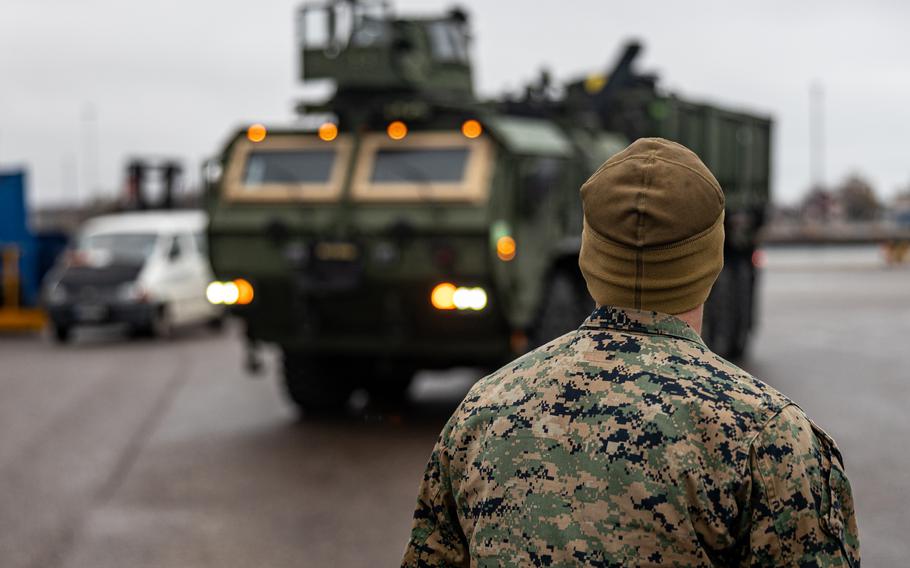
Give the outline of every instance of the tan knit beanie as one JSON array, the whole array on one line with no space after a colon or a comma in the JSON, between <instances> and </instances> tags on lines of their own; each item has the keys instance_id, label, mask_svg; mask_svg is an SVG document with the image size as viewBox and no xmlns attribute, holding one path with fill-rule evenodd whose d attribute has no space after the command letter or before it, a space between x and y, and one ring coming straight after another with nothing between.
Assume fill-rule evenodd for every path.
<instances>
[{"instance_id":1,"label":"tan knit beanie","mask_svg":"<svg viewBox=\"0 0 910 568\"><path fill-rule=\"evenodd\" d=\"M583 184L581 191L584 213L584 224L579 264L591 295L598 304L649 310L672 314L683 313L705 302L715 280L723 267L724 219L724 195L716 179L695 153L679 144L659 138L641 138L609 159Z\"/></svg>"}]
</instances>

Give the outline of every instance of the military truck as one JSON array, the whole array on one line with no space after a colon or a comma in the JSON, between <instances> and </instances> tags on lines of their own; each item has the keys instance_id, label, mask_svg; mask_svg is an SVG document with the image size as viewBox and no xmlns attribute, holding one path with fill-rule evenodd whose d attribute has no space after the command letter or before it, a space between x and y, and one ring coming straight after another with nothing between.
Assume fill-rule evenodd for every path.
<instances>
[{"instance_id":1,"label":"military truck","mask_svg":"<svg viewBox=\"0 0 910 568\"><path fill-rule=\"evenodd\" d=\"M354 388L365 387L372 397L394 400L402 395L416 369L467 365L490 369L579 325L593 307L577 265L582 218L578 188L602 162L638 136L655 135L677 140L699 153L727 191L726 265L707 307L706 336L713 347L729 357L742 354L754 323L755 270L751 260L769 196L770 119L684 100L660 91L653 76L637 73L633 64L641 46L629 43L607 74L594 74L556 88L545 73L520 95L480 101L473 89L468 15L457 9L436 17L397 17L384 2L338 1L303 6L298 23L302 81L331 80L336 90L327 100L300 104L301 121L285 126L255 124L237 130L207 169L210 255L218 282L212 284L210 301L228 304L245 325L251 355L262 341L277 344L283 352L285 386L289 399L307 411L328 411L344 404Z\"/></svg>"}]
</instances>

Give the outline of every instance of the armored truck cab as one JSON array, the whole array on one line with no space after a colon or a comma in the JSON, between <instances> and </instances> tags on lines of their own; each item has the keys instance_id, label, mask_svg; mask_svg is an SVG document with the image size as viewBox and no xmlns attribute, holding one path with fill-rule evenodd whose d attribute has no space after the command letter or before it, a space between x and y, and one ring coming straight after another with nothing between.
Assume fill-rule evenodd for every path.
<instances>
[{"instance_id":1,"label":"armored truck cab","mask_svg":"<svg viewBox=\"0 0 910 568\"><path fill-rule=\"evenodd\" d=\"M551 122L538 119L449 112L424 122L391 122L384 131L366 128L343 129L328 141L312 131L270 130L264 139L255 143L239 131L226 152L223 179L211 202L211 259L221 281L242 278L253 285L255 300L234 310L246 323L249 339L281 344L293 399L305 406L339 401L361 377L382 391L401 390L415 369L467 365L492 367L578 323L591 308L576 273L581 218L576 195L565 188L578 187L599 160L622 148L624 141L617 137L601 137L601 155L591 162L576 155L571 140ZM539 313L549 271L566 270L570 309ZM317 395L300 389L318 375ZM323 401L331 387L336 391L333 401Z\"/></svg>"},{"instance_id":2,"label":"armored truck cab","mask_svg":"<svg viewBox=\"0 0 910 568\"><path fill-rule=\"evenodd\" d=\"M731 172L726 192L759 195L749 206L762 212L767 199L769 120L659 95L652 81L631 71L636 45L627 48L607 79L595 76L569 84L558 97L545 78L521 97L481 102L474 97L468 56L468 18L460 10L435 18L396 18L381 3L331 2L303 7L299 26L303 79L332 79L337 90L328 101L300 105L307 127L250 126L236 131L209 170L210 255L217 278L210 300L228 304L244 322L249 343L272 342L284 353L284 379L290 399L305 410L328 410L344 403L353 389L363 385L377 398L398 398L416 369L467 366L492 368L579 325L593 306L577 266L582 216L578 188L602 162L639 135L663 135L693 147L716 173ZM737 275L724 299L709 307L709 326L731 352L747 335L751 318L729 316L752 311L751 299L741 300ZM755 234L745 233L747 242L729 250L730 258L751 255ZM728 227L728 243L737 242L740 225Z\"/></svg>"}]
</instances>

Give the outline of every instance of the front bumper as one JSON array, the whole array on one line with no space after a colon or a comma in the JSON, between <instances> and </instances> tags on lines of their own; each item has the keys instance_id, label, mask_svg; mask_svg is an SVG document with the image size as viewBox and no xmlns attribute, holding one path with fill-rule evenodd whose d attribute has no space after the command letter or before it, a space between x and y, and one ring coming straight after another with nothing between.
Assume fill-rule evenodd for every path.
<instances>
[{"instance_id":1,"label":"front bumper","mask_svg":"<svg viewBox=\"0 0 910 568\"><path fill-rule=\"evenodd\" d=\"M101 325L120 323L124 323L134 327L146 327L151 325L159 307L155 304L143 303L109 302L87 304L71 303L52 305L48 307L48 314L55 327L67 327Z\"/></svg>"},{"instance_id":2,"label":"front bumper","mask_svg":"<svg viewBox=\"0 0 910 568\"><path fill-rule=\"evenodd\" d=\"M436 281L413 284L385 285L375 282L351 291L318 294L297 293L286 283L256 282L257 296L251 305L232 307L231 312L245 322L248 339L254 341L274 342L290 350L340 357L371 357L414 361L427 368L444 368L453 366L498 365L514 357L510 341L511 332L492 285L479 279L465 279L468 285L483 286L489 292L489 303L483 311L440 311L430 306L430 292Z\"/></svg>"}]
</instances>

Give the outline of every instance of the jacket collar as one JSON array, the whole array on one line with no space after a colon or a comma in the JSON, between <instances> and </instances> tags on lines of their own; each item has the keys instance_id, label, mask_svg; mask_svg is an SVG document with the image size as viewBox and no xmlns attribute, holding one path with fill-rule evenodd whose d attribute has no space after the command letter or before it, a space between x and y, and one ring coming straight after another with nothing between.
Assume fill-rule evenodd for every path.
<instances>
[{"instance_id":1,"label":"jacket collar","mask_svg":"<svg viewBox=\"0 0 910 568\"><path fill-rule=\"evenodd\" d=\"M704 342L697 332L685 322L675 316L653 311L647 311L609 306L600 306L585 320L581 327L582 329L597 330L603 330L607 329L631 333L669 336L694 342L705 347Z\"/></svg>"}]
</instances>

